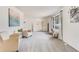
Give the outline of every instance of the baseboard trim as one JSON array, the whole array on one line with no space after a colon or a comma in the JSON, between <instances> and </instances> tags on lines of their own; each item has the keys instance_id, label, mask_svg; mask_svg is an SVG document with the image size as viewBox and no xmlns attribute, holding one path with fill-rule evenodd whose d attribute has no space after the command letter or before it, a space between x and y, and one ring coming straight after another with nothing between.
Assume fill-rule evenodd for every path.
<instances>
[{"instance_id":1,"label":"baseboard trim","mask_svg":"<svg viewBox=\"0 0 79 59\"><path fill-rule=\"evenodd\" d=\"M67 45L71 47L75 50L77 51L75 52L79 52L76 48L72 47L71 45L66 42L63 41L65 46L66 45Z\"/></svg>"}]
</instances>

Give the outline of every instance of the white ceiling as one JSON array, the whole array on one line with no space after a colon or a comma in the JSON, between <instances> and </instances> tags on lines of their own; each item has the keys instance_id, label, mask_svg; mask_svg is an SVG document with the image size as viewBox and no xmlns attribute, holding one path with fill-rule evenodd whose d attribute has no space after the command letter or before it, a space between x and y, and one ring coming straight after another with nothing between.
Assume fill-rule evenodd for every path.
<instances>
[{"instance_id":1,"label":"white ceiling","mask_svg":"<svg viewBox=\"0 0 79 59\"><path fill-rule=\"evenodd\" d=\"M20 9L24 14L26 18L40 18L45 17L51 15L52 15L63 7L59 6L16 6L16 8Z\"/></svg>"}]
</instances>

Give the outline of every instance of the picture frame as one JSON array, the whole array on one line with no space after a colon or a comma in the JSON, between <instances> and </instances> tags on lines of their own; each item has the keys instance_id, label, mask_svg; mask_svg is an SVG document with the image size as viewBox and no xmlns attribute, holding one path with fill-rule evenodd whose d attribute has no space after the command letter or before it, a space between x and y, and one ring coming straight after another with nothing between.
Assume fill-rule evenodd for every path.
<instances>
[{"instance_id":1,"label":"picture frame","mask_svg":"<svg viewBox=\"0 0 79 59\"><path fill-rule=\"evenodd\" d=\"M73 23L79 23L79 7L73 7L75 8L71 8L70 11L70 22Z\"/></svg>"},{"instance_id":2,"label":"picture frame","mask_svg":"<svg viewBox=\"0 0 79 59\"><path fill-rule=\"evenodd\" d=\"M18 13L12 9L9 8L8 11L9 23L9 27L21 26L20 25L20 17Z\"/></svg>"}]
</instances>

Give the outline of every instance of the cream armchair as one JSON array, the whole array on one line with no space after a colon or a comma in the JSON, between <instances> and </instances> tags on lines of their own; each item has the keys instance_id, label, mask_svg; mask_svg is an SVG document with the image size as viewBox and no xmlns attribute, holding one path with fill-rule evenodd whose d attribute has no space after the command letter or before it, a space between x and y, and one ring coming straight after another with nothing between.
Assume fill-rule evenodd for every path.
<instances>
[{"instance_id":1,"label":"cream armchair","mask_svg":"<svg viewBox=\"0 0 79 59\"><path fill-rule=\"evenodd\" d=\"M30 30L24 30L22 31L22 35L23 39L25 36L26 38L30 36L32 36L32 31Z\"/></svg>"}]
</instances>

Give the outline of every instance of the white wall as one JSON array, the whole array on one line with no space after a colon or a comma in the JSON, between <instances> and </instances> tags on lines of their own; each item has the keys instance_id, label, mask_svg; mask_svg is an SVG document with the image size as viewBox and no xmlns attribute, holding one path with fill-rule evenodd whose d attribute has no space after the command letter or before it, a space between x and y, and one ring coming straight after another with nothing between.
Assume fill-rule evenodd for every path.
<instances>
[{"instance_id":1,"label":"white wall","mask_svg":"<svg viewBox=\"0 0 79 59\"><path fill-rule=\"evenodd\" d=\"M63 10L63 40L70 45L76 49L79 50L79 23L70 23L70 19L69 8L71 7L64 7Z\"/></svg>"},{"instance_id":2,"label":"white wall","mask_svg":"<svg viewBox=\"0 0 79 59\"><path fill-rule=\"evenodd\" d=\"M7 27L8 29L8 11L7 7L0 7L0 31L5 30L6 30Z\"/></svg>"}]
</instances>

